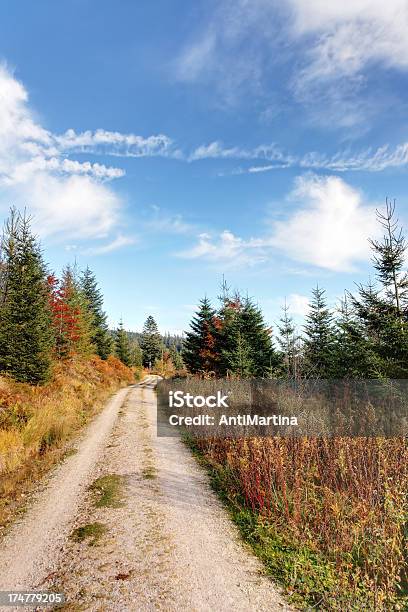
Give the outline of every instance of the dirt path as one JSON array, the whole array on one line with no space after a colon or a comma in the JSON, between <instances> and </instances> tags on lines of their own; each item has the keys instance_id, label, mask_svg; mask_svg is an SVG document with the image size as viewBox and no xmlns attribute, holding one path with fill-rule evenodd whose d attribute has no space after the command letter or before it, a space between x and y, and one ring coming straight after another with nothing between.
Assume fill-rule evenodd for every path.
<instances>
[{"instance_id":1,"label":"dirt path","mask_svg":"<svg viewBox=\"0 0 408 612\"><path fill-rule=\"evenodd\" d=\"M259 563L241 543L236 530L208 485L206 476L178 438L157 438L155 432L156 399L152 388L155 382L152 376L126 394L123 390L96 420L77 453L63 464L20 525L13 530L0 550L0 588L18 588L56 589L65 593L69 602L65 610L163 611L262 611L289 610L272 583L262 574ZM96 483L96 491L88 489L92 482Z\"/></svg>"}]
</instances>

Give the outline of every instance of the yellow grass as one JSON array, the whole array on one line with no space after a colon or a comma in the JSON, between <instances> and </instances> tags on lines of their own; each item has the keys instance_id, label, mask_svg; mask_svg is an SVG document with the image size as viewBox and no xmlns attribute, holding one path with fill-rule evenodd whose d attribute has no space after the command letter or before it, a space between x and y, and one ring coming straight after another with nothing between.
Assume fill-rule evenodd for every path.
<instances>
[{"instance_id":1,"label":"yellow grass","mask_svg":"<svg viewBox=\"0 0 408 612\"><path fill-rule=\"evenodd\" d=\"M8 377L0 377L0 526L6 522L40 475L58 460L64 453L67 440L94 415L112 393L122 386L135 381L135 374L114 357L104 361L95 356L87 360L77 358L56 364L53 379L44 387L34 387L27 384L18 383Z\"/></svg>"}]
</instances>

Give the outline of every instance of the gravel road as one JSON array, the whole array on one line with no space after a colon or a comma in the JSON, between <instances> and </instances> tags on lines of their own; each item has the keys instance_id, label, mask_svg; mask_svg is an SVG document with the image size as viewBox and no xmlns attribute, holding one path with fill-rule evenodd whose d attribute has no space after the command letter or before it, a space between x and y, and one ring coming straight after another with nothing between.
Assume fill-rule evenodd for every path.
<instances>
[{"instance_id":1,"label":"gravel road","mask_svg":"<svg viewBox=\"0 0 408 612\"><path fill-rule=\"evenodd\" d=\"M156 400L154 392L155 377L149 377L140 384L118 393L84 433L76 454L66 459L46 482L22 520L16 524L0 545L0 590L20 589L57 590L65 593L68 602L63 610L128 611L134 612L156 610L173 611L240 612L290 610L273 583L263 574L260 564L241 542L236 529L208 484L207 478L186 447L176 438L157 438L156 433ZM89 485L107 475L120 483L116 503L98 504ZM71 536L77 529L96 524L104 527L98 537L79 540Z\"/></svg>"}]
</instances>

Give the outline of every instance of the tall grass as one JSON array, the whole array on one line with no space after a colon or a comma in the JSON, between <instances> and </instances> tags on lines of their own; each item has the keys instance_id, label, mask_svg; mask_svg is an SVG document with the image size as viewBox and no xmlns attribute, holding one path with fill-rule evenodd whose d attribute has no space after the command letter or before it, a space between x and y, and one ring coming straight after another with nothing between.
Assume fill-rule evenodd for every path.
<instances>
[{"instance_id":1,"label":"tall grass","mask_svg":"<svg viewBox=\"0 0 408 612\"><path fill-rule=\"evenodd\" d=\"M188 429L194 446L210 472L214 485L226 502L243 534L264 562L268 571L284 585L291 598L301 607L328 610L408 610L407 556L408 480L408 443L405 437L290 436L242 437L245 430L233 430L225 436L216 437L193 427ZM164 405L169 388L187 390L194 395L208 395L226 384L222 381L204 381L193 379L186 381L160 382L158 394ZM287 406L289 413L298 414L303 404L313 406L314 399L288 392L280 396L279 411ZM249 394L245 381L241 389L228 382L235 395L240 394L238 404L243 406L242 413L247 411ZM268 391L258 397L260 411L263 400L268 403ZM316 403L317 414L322 414L320 398ZM276 400L272 386L270 401ZM346 414L347 402L341 398L342 403Z\"/></svg>"},{"instance_id":2,"label":"tall grass","mask_svg":"<svg viewBox=\"0 0 408 612\"><path fill-rule=\"evenodd\" d=\"M404 609L403 597L406 586L406 537L408 474L408 447L405 439L355 438L277 438L199 439L194 442L207 459L217 482L245 533L273 574L282 580L288 592L302 597L296 599L323 609L336 610L392 610Z\"/></svg>"},{"instance_id":3,"label":"tall grass","mask_svg":"<svg viewBox=\"0 0 408 612\"><path fill-rule=\"evenodd\" d=\"M11 516L16 502L45 469L62 455L65 443L69 437L90 419L111 393L120 387L134 381L134 373L113 356L104 361L96 357L86 360L78 358L56 364L52 381L45 386L39 387L17 382L8 377L0 377L0 526Z\"/></svg>"}]
</instances>

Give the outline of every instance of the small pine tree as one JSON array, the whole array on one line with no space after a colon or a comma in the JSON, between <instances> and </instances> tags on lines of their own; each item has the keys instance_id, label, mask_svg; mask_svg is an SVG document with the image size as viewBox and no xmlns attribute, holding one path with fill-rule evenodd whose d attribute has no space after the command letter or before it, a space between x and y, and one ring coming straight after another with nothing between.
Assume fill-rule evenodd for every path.
<instances>
[{"instance_id":1,"label":"small pine tree","mask_svg":"<svg viewBox=\"0 0 408 612\"><path fill-rule=\"evenodd\" d=\"M279 357L273 346L271 331L266 325L260 308L249 298L243 300L237 292L232 299L225 293L222 298L222 304L218 317L218 341L220 357L219 373L223 376L232 374L242 377L262 377L269 376L275 370L279 363Z\"/></svg>"},{"instance_id":2,"label":"small pine tree","mask_svg":"<svg viewBox=\"0 0 408 612\"><path fill-rule=\"evenodd\" d=\"M361 326L377 357L378 371L377 375L392 378L408 378L408 276L404 270L407 248L408 246L395 216L395 205L387 200L385 213L377 212L377 216L384 233L382 240L369 240L374 253L373 262L380 285L377 289L371 281L366 287L360 285L358 296L350 295L351 301Z\"/></svg>"},{"instance_id":3,"label":"small pine tree","mask_svg":"<svg viewBox=\"0 0 408 612\"><path fill-rule=\"evenodd\" d=\"M210 302L206 297L200 301L197 313L194 316L190 325L191 330L186 333L182 356L184 362L191 373L207 373L214 372L217 368L217 361L216 340L217 334L215 326L215 311L212 307Z\"/></svg>"},{"instance_id":4,"label":"small pine tree","mask_svg":"<svg viewBox=\"0 0 408 612\"><path fill-rule=\"evenodd\" d=\"M127 333L124 329L122 319L115 331L115 354L124 364L128 366L132 365L132 357L130 344Z\"/></svg>"},{"instance_id":5,"label":"small pine tree","mask_svg":"<svg viewBox=\"0 0 408 612\"><path fill-rule=\"evenodd\" d=\"M340 379L345 378L351 379L366 378L377 378L381 376L381 372L382 366L381 361L375 351L375 347L370 338L365 333L364 327L351 309L346 295L340 304L339 313L335 323L335 335L334 350L332 374L334 378Z\"/></svg>"},{"instance_id":6,"label":"small pine tree","mask_svg":"<svg viewBox=\"0 0 408 612\"><path fill-rule=\"evenodd\" d=\"M387 198L385 212L377 211L377 217L380 224L384 231L383 237L381 241L370 239L369 241L374 252L373 259L374 266L377 272L377 277L383 288L389 304L395 308L395 315L400 319L407 314L408 304L408 274L405 270L406 262L406 253L408 246L399 224L398 219L395 218L395 200L392 204Z\"/></svg>"},{"instance_id":7,"label":"small pine tree","mask_svg":"<svg viewBox=\"0 0 408 612\"><path fill-rule=\"evenodd\" d=\"M170 357L176 371L178 371L183 370L184 366L184 364L183 359L181 354L177 349L175 345L171 345L169 351Z\"/></svg>"},{"instance_id":8,"label":"small pine tree","mask_svg":"<svg viewBox=\"0 0 408 612\"><path fill-rule=\"evenodd\" d=\"M304 327L305 336L304 341L304 367L306 375L311 378L317 378L324 379L331 378L334 354L334 340L333 317L327 306L325 298L325 291L317 286L312 292L312 299L310 305L310 311L306 317L306 324Z\"/></svg>"},{"instance_id":9,"label":"small pine tree","mask_svg":"<svg viewBox=\"0 0 408 612\"><path fill-rule=\"evenodd\" d=\"M283 312L278 329L280 335L278 338L278 343L282 352L282 371L285 378L290 379L296 379L299 374L299 340L293 320L289 313L289 309L285 300L285 304L283 307Z\"/></svg>"},{"instance_id":10,"label":"small pine tree","mask_svg":"<svg viewBox=\"0 0 408 612\"><path fill-rule=\"evenodd\" d=\"M31 230L29 218L12 209L10 217L6 223L1 247L4 277L3 281L2 302L0 308L0 371L8 373L17 380L34 384L44 383L49 377L51 368L51 355L54 338L51 322L51 313L49 305L45 266L39 245Z\"/></svg>"},{"instance_id":11,"label":"small pine tree","mask_svg":"<svg viewBox=\"0 0 408 612\"><path fill-rule=\"evenodd\" d=\"M101 291L98 286L94 273L87 267L81 276L80 283L81 289L86 301L87 308L91 317L91 341L95 348L97 353L102 359L106 360L111 353L112 349L112 339L109 333L106 314L103 310L103 296Z\"/></svg>"},{"instance_id":12,"label":"small pine tree","mask_svg":"<svg viewBox=\"0 0 408 612\"><path fill-rule=\"evenodd\" d=\"M131 357L131 361L132 365L139 368L142 367L143 363L143 354L140 346L138 341L135 339L130 343Z\"/></svg>"},{"instance_id":13,"label":"small pine tree","mask_svg":"<svg viewBox=\"0 0 408 612\"><path fill-rule=\"evenodd\" d=\"M143 328L141 342L141 347L143 355L143 366L151 368L157 359L161 358L163 349L163 345L161 336L158 330L157 324L153 317L150 315L146 320Z\"/></svg>"}]
</instances>

